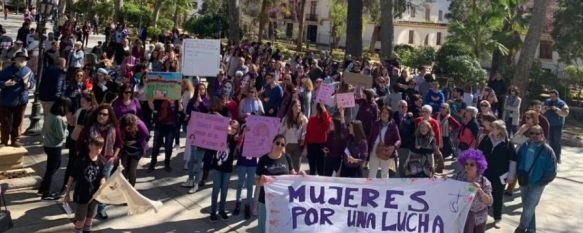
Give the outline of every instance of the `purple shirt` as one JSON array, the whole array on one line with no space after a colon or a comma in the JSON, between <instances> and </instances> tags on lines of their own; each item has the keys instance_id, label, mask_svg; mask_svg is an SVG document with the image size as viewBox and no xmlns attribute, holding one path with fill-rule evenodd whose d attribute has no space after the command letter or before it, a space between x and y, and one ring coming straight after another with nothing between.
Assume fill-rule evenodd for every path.
<instances>
[{"instance_id":1,"label":"purple shirt","mask_svg":"<svg viewBox=\"0 0 583 233\"><path fill-rule=\"evenodd\" d=\"M118 120L126 114L130 113L135 115L139 117L141 119L143 119L141 107L141 105L138 99L134 98L135 99L132 99L129 105L125 105L121 99L117 99L112 105L113 109Z\"/></svg>"}]
</instances>

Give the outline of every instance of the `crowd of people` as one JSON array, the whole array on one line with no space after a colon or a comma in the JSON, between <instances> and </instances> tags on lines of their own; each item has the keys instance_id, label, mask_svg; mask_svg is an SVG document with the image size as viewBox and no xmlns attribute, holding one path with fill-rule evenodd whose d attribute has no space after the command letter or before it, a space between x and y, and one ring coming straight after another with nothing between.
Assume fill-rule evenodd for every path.
<instances>
[{"instance_id":1,"label":"crowd of people","mask_svg":"<svg viewBox=\"0 0 583 233\"><path fill-rule=\"evenodd\" d=\"M229 219L226 202L231 174L237 172L236 200L232 215L243 215L247 220L258 214L260 232L265 232L265 196L263 187L269 175L302 174L359 178L417 177L422 178L441 177L445 172L445 160L454 160L454 179L473 183L478 191L466 223L465 232L484 232L489 207L497 225L502 218L504 195L513 195L518 180L524 209L516 232L535 232L535 209L545 187L555 176L557 163L561 162L561 132L569 109L556 90L549 90L550 99L530 102L526 112L521 112L522 102L520 91L496 74L486 83L462 83L452 78L440 80L425 67L419 67L414 75L409 75L410 69L400 66L398 58L378 62L346 56L344 61L336 61L326 52L286 57L271 44L246 41L225 46L221 55L221 68L216 77L183 77L181 100L151 100L146 97L144 75L148 72L180 72L182 54L180 34L173 32L164 40L129 40L127 27L119 23L108 31L106 41L89 50L82 40L69 45L70 35L65 33L49 39L44 64L45 68L38 92L44 112L43 143L47 158L47 168L39 192L43 200L74 200L78 203L75 225L77 232L90 232L93 217L108 218L105 207L89 199L121 163L130 183L135 186L139 160L150 156L149 172L155 172L159 153L164 152L164 171L173 172L170 162L187 127L192 111L230 117L226 151L217 151L190 145L186 148L184 167L188 175L182 186L189 193L195 193L212 178L212 200L210 220ZM0 45L4 67L0 76L0 106L1 146L21 146L20 133L29 93L34 86L33 54L22 48L31 44L25 40L34 30L23 36L20 30L15 43L0 27ZM280 134L273 139L271 152L258 158L241 156L246 134L246 118L252 115L276 117L281 120ZM334 85L335 94L354 92L357 106L351 108L338 108L335 103L321 103L317 100L318 90L324 85ZM69 153L64 182L58 191L51 190L53 176L60 167L62 151L66 147ZM371 87L354 86L343 80L343 72L359 73L374 81ZM152 134L153 147L147 146ZM68 195L74 189L73 199ZM247 196L242 200L243 189ZM308 169L301 163L307 161Z\"/></svg>"}]
</instances>

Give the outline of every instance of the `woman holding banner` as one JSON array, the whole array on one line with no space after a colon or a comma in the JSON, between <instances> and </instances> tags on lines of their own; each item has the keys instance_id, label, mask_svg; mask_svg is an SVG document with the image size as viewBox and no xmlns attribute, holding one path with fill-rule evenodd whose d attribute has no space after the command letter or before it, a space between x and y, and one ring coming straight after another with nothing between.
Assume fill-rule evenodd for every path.
<instances>
[{"instance_id":1,"label":"woman holding banner","mask_svg":"<svg viewBox=\"0 0 583 233\"><path fill-rule=\"evenodd\" d=\"M369 155L367 142L362 123L361 121L355 120L348 124L348 130L349 134L345 149L342 157L342 161L340 171L340 177L363 178L362 167ZM343 120L343 111L341 111L341 117Z\"/></svg>"},{"instance_id":2,"label":"woman holding banner","mask_svg":"<svg viewBox=\"0 0 583 233\"><path fill-rule=\"evenodd\" d=\"M299 100L295 99L291 101L291 109L287 113L287 115L283 118L281 127L279 133L285 136L288 143L286 147L286 152L290 153L293 163L293 168L296 170L300 170L301 162L301 158L302 146L305 136L306 132L306 128L308 120L306 116L302 113L301 109L301 105Z\"/></svg>"},{"instance_id":3,"label":"woman holding banner","mask_svg":"<svg viewBox=\"0 0 583 233\"><path fill-rule=\"evenodd\" d=\"M188 191L189 194L195 193L198 189L198 184L202 178L202 172L203 160L205 152L205 149L192 145L191 145L189 157L187 160L188 173L188 177L187 181L182 184L181 187L190 188ZM188 103L186 109L185 122L190 122L190 114L193 112L197 112L206 113L208 110L208 100L206 94L206 87L201 82L197 87L193 96ZM189 141L191 137L189 134Z\"/></svg>"},{"instance_id":4,"label":"woman holding banner","mask_svg":"<svg viewBox=\"0 0 583 233\"><path fill-rule=\"evenodd\" d=\"M464 233L484 233L486 229L486 224L488 217L488 207L492 205L493 201L492 192L492 186L489 180L482 175L487 168L488 164L483 154L478 150L470 149L465 151L459 156L458 161L459 164L464 166L464 170L456 174L453 179L457 180L472 183L477 190L477 192L467 217L464 229Z\"/></svg>"},{"instance_id":5,"label":"woman holding banner","mask_svg":"<svg viewBox=\"0 0 583 233\"><path fill-rule=\"evenodd\" d=\"M239 115L241 122L242 120L243 123L247 116L254 115L264 115L265 113L262 102L261 101L258 97L258 94L256 89L254 86L250 86L247 91L247 96L243 99L241 101L239 105Z\"/></svg>"},{"instance_id":6,"label":"woman holding banner","mask_svg":"<svg viewBox=\"0 0 583 233\"><path fill-rule=\"evenodd\" d=\"M264 185L270 181L270 176L288 175L289 174L295 175L297 171L293 170L291 157L285 153L286 139L284 135L278 135L274 138L271 150L267 155L262 156L259 160L256 172L256 183L260 188L258 204L259 210L258 227L260 233L266 233L266 225L265 218L266 220L265 196Z\"/></svg>"}]
</instances>

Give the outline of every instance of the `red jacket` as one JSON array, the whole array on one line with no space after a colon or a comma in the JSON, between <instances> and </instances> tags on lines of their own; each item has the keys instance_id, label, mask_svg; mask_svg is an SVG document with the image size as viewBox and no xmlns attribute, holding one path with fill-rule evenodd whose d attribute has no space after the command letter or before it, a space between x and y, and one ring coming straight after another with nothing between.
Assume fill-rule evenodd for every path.
<instances>
[{"instance_id":1,"label":"red jacket","mask_svg":"<svg viewBox=\"0 0 583 233\"><path fill-rule=\"evenodd\" d=\"M327 111L325 111L320 118L316 115L310 117L307 126L305 138L305 146L309 143L320 143L322 144L327 142L328 131L332 122L332 119Z\"/></svg>"},{"instance_id":2,"label":"red jacket","mask_svg":"<svg viewBox=\"0 0 583 233\"><path fill-rule=\"evenodd\" d=\"M443 145L440 128L439 122L433 118L431 118L430 117L429 122L433 130L435 139L436 139L437 145L441 147ZM424 118L423 117L418 117L415 121L417 127L422 122Z\"/></svg>"}]
</instances>

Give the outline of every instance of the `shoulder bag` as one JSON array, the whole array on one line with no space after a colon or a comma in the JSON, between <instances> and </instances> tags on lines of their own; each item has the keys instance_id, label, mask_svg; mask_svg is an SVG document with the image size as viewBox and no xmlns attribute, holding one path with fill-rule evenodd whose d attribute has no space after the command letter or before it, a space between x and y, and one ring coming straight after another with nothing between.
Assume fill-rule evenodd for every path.
<instances>
[{"instance_id":1,"label":"shoulder bag","mask_svg":"<svg viewBox=\"0 0 583 233\"><path fill-rule=\"evenodd\" d=\"M544 148L540 148L531 166L528 170L529 171L520 170L520 168L517 172L519 186L527 186L529 182L529 177L533 168L534 168L539 157L543 149Z\"/></svg>"}]
</instances>

